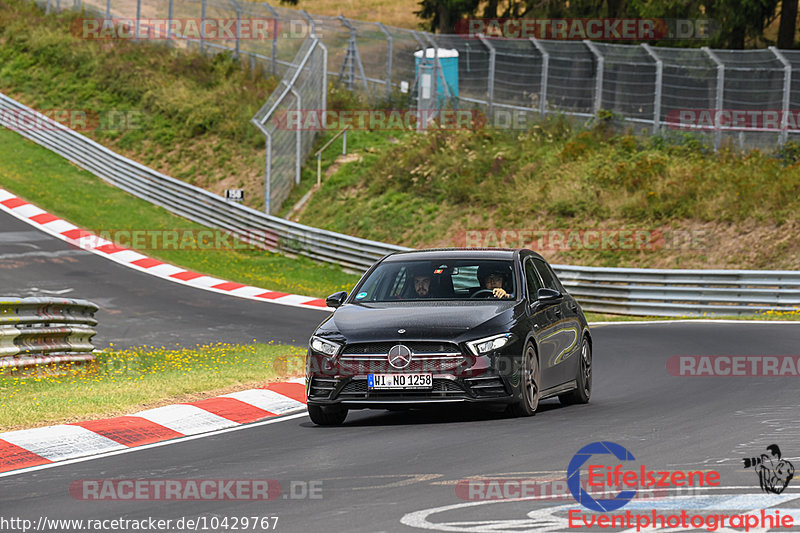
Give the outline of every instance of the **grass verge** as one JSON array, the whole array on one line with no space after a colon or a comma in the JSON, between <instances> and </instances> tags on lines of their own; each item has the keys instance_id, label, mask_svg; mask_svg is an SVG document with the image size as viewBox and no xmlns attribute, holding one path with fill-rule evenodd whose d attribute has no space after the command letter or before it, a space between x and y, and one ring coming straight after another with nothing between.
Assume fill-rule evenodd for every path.
<instances>
[{"instance_id":1,"label":"grass verge","mask_svg":"<svg viewBox=\"0 0 800 533\"><path fill-rule=\"evenodd\" d=\"M195 400L220 394L262 386L267 382L284 380L289 377L302 375L305 350L297 347L256 343L247 345L217 344L184 349L143 348L101 352L92 363L36 367L0 375L0 431L123 415L158 406Z\"/></svg>"}]
</instances>

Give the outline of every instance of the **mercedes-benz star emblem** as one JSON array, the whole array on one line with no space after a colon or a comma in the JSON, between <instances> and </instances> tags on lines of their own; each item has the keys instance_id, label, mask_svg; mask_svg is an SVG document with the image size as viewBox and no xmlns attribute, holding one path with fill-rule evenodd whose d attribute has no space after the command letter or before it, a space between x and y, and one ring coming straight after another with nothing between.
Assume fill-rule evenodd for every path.
<instances>
[{"instance_id":1,"label":"mercedes-benz star emblem","mask_svg":"<svg viewBox=\"0 0 800 533\"><path fill-rule=\"evenodd\" d=\"M391 366L397 369L405 369L410 365L412 357L411 351L406 345L396 345L391 348L388 353L388 361Z\"/></svg>"}]
</instances>

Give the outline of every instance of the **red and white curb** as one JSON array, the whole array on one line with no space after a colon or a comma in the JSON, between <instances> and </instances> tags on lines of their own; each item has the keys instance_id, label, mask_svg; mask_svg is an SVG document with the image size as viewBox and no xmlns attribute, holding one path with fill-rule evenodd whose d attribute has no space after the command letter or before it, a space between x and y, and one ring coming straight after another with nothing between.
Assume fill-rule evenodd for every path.
<instances>
[{"instance_id":1,"label":"red and white curb","mask_svg":"<svg viewBox=\"0 0 800 533\"><path fill-rule=\"evenodd\" d=\"M25 222L43 231L72 245L111 260L128 267L174 282L205 290L226 294L257 301L267 301L283 305L330 311L323 299L275 291L223 280L184 269L149 257L133 250L118 246L114 243L93 234L51 214L5 190L0 187L0 209Z\"/></svg>"},{"instance_id":2,"label":"red and white curb","mask_svg":"<svg viewBox=\"0 0 800 533\"><path fill-rule=\"evenodd\" d=\"M0 472L4 472L137 447L162 441L224 429L304 410L306 401L304 379L300 378L284 382L268 384L265 388L246 390L193 402L159 407L120 417L0 433Z\"/></svg>"}]
</instances>

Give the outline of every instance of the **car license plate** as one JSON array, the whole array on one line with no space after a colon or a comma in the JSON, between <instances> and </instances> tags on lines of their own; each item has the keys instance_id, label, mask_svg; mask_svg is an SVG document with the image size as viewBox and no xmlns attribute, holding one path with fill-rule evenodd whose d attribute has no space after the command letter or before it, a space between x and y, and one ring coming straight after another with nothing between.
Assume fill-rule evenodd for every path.
<instances>
[{"instance_id":1,"label":"car license plate","mask_svg":"<svg viewBox=\"0 0 800 533\"><path fill-rule=\"evenodd\" d=\"M368 374L368 388L371 390L393 390L416 389L432 389L432 374L399 374Z\"/></svg>"}]
</instances>

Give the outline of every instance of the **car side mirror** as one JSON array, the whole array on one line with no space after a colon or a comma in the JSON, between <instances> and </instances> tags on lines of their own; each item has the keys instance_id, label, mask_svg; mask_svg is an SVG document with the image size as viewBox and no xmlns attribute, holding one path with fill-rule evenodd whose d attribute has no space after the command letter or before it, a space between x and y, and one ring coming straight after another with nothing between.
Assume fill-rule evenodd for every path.
<instances>
[{"instance_id":1,"label":"car side mirror","mask_svg":"<svg viewBox=\"0 0 800 533\"><path fill-rule=\"evenodd\" d=\"M341 306L344 302L347 297L347 291L341 291L330 295L326 299L326 305L331 308L337 308Z\"/></svg>"},{"instance_id":2,"label":"car side mirror","mask_svg":"<svg viewBox=\"0 0 800 533\"><path fill-rule=\"evenodd\" d=\"M545 303L555 301L561 298L562 294L558 291L553 289L547 288L540 288L537 292L537 301Z\"/></svg>"}]
</instances>

